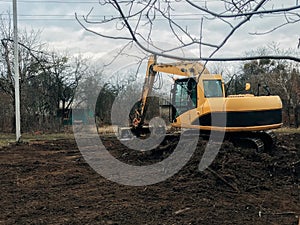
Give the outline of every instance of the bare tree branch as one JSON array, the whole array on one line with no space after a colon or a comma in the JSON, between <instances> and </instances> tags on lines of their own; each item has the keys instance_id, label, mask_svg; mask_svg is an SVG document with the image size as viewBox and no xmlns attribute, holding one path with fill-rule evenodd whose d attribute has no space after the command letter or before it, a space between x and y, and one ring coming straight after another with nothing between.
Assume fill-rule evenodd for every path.
<instances>
[{"instance_id":1,"label":"bare tree branch","mask_svg":"<svg viewBox=\"0 0 300 225\"><path fill-rule=\"evenodd\" d=\"M203 7L197 5L191 1L190 0L186 0L190 5L194 7L211 15L215 17L222 18L230 18L243 17L248 16L266 14L270 14L282 12L287 12L295 10L300 8L300 5L298 5L291 7L283 8L268 10L262 10L258 11L246 12L235 14L226 14L216 13Z\"/></svg>"},{"instance_id":2,"label":"bare tree branch","mask_svg":"<svg viewBox=\"0 0 300 225\"><path fill-rule=\"evenodd\" d=\"M104 35L94 31L86 27L79 19L77 15L77 13L75 13L75 17L79 24L87 31L95 34L102 37L112 39L128 40L132 40L131 38L119 36L121 37L116 36L118 37L113 36L105 35Z\"/></svg>"},{"instance_id":3,"label":"bare tree branch","mask_svg":"<svg viewBox=\"0 0 300 225\"><path fill-rule=\"evenodd\" d=\"M225 10L222 12L218 12L212 7L208 7L214 4L205 1L202 5L189 0L181 1L174 1L152 0L148 1L140 0L135 1L129 0L100 0L100 6L109 6L119 14L99 21L93 21L89 20L90 12L83 18L83 22L79 20L77 14L75 15L77 20L84 29L95 34L105 38L116 40L126 41L126 43L134 43L141 49L149 53L175 59L197 61L202 60L207 61L232 61L251 60L256 57L239 56L215 57L216 53L220 52L227 44L246 23L250 25L253 20L264 19L264 15L271 14L284 18L286 22L279 24L277 20L268 31L252 33L248 32L248 35L257 36L270 33L288 25L300 22L300 17L296 10L300 9L300 5L291 5L288 7L275 7L271 5L272 0L220 0ZM210 39L207 33L207 27L211 22L215 22L220 26L224 26L223 30L218 32L224 36L218 36L218 41ZM192 13L192 19L196 23L186 23L178 17L182 11L176 4L184 7L189 7L189 12L195 12L196 9L202 14ZM190 48L198 49L201 53L199 57L183 57L176 55L172 55L173 51L181 49L192 49ZM163 40L170 38L169 43L176 46L171 48L166 45L162 45L155 43L159 37L160 29L164 29L164 34L168 34ZM298 57L291 55L265 55L265 58L281 58L295 61L299 61ZM110 29L104 29L101 33L92 28L82 23L103 26ZM115 29L118 32L112 32L111 27L112 23L119 26ZM257 56L256 59L261 59L262 56ZM202 28L199 34L199 26ZM221 3L216 3L219 7Z\"/></svg>"},{"instance_id":4,"label":"bare tree branch","mask_svg":"<svg viewBox=\"0 0 300 225\"><path fill-rule=\"evenodd\" d=\"M239 27L240 27L248 21L249 21L252 16L253 15L248 15L248 16L234 27L224 39L220 45L219 44L218 48L211 53L210 56L211 57L220 49L224 46L229 39ZM258 10L267 0L262 0L255 8L253 11L254 12Z\"/></svg>"}]
</instances>

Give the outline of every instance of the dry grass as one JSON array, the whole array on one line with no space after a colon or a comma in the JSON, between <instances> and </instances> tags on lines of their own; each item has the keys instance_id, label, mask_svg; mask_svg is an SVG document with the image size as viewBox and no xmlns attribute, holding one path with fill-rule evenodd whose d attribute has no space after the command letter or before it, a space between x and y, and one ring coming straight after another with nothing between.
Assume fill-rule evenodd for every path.
<instances>
[{"instance_id":1,"label":"dry grass","mask_svg":"<svg viewBox=\"0 0 300 225\"><path fill-rule=\"evenodd\" d=\"M0 147L3 146L5 146L9 144L10 143L14 142L15 140L15 136L12 134L0 134Z\"/></svg>"},{"instance_id":2,"label":"dry grass","mask_svg":"<svg viewBox=\"0 0 300 225\"><path fill-rule=\"evenodd\" d=\"M21 141L26 142L34 141L39 140L51 140L66 139L70 139L74 138L73 134L71 133L53 133L49 134L45 133L23 133L21 137ZM12 143L16 142L15 134L9 133L0 133L0 147L6 146Z\"/></svg>"},{"instance_id":3,"label":"dry grass","mask_svg":"<svg viewBox=\"0 0 300 225\"><path fill-rule=\"evenodd\" d=\"M101 134L107 134L116 133L118 131L118 127L116 126L101 126L103 127L98 127L98 133Z\"/></svg>"},{"instance_id":4,"label":"dry grass","mask_svg":"<svg viewBox=\"0 0 300 225\"><path fill-rule=\"evenodd\" d=\"M295 128L285 127L281 127L283 128L276 129L275 132L282 133L292 133L290 134L295 133L300 133L300 128Z\"/></svg>"},{"instance_id":5,"label":"dry grass","mask_svg":"<svg viewBox=\"0 0 300 225\"><path fill-rule=\"evenodd\" d=\"M22 140L23 142L27 142L39 140L49 140L68 139L73 139L74 137L72 133L73 132L57 133L39 133L35 132L37 133L26 133L22 134ZM11 133L0 133L0 147L10 145L8 144L13 143L16 141L15 136L15 134ZM99 127L98 129L98 133L101 134L111 134L117 132L117 127L115 126L105 126L103 127ZM284 128L276 129L275 132L278 133L291 133L289 134L296 133L300 133L300 128L296 128L282 127Z\"/></svg>"},{"instance_id":6,"label":"dry grass","mask_svg":"<svg viewBox=\"0 0 300 225\"><path fill-rule=\"evenodd\" d=\"M69 139L73 139L74 137L72 130L72 127L68 127L67 132L55 133L44 133L40 132L26 133L22 133L21 141L23 142L40 141L48 140ZM10 144L11 143L15 143L16 141L15 134L13 133L0 133L0 147L6 146ZM100 134L109 134L117 132L117 127L115 126L104 126L106 127L102 127L98 128L99 135Z\"/></svg>"}]
</instances>

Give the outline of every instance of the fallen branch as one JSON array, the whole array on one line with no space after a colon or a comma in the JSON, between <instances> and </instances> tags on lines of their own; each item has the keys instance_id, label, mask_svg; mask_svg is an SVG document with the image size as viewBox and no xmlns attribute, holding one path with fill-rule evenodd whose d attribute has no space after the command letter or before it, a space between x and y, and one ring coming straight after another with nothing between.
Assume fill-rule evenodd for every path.
<instances>
[{"instance_id":1,"label":"fallen branch","mask_svg":"<svg viewBox=\"0 0 300 225\"><path fill-rule=\"evenodd\" d=\"M209 171L218 178L223 181L226 185L230 187L237 192L240 193L240 190L235 186L227 181L226 180L226 179L216 172L210 168L207 168L208 172Z\"/></svg>"},{"instance_id":2,"label":"fallen branch","mask_svg":"<svg viewBox=\"0 0 300 225\"><path fill-rule=\"evenodd\" d=\"M292 211L280 212L275 213L277 212L265 212L259 211L260 218L262 215L266 215L281 216L289 216L291 215L296 216L297 214L297 213Z\"/></svg>"},{"instance_id":3,"label":"fallen branch","mask_svg":"<svg viewBox=\"0 0 300 225\"><path fill-rule=\"evenodd\" d=\"M177 215L189 210L191 208L188 207L183 209L182 209L175 212L173 213L176 215Z\"/></svg>"},{"instance_id":4,"label":"fallen branch","mask_svg":"<svg viewBox=\"0 0 300 225\"><path fill-rule=\"evenodd\" d=\"M300 163L300 160L292 163L290 164L293 166L294 166Z\"/></svg>"},{"instance_id":5,"label":"fallen branch","mask_svg":"<svg viewBox=\"0 0 300 225\"><path fill-rule=\"evenodd\" d=\"M289 211L285 212L275 213L272 215L296 215L296 213L291 211Z\"/></svg>"}]
</instances>

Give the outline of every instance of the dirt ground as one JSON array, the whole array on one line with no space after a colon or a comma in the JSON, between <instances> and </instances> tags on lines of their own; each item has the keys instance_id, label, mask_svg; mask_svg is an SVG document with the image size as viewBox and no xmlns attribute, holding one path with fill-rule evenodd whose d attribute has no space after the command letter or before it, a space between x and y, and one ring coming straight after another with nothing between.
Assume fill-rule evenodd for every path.
<instances>
[{"instance_id":1,"label":"dirt ground","mask_svg":"<svg viewBox=\"0 0 300 225\"><path fill-rule=\"evenodd\" d=\"M300 213L300 134L278 134L278 143L271 153L256 153L254 149L243 149L235 147L230 142L225 142L217 157L209 169L201 173L198 169L199 161L203 152L203 139L191 159L177 174L163 182L149 186L137 187L125 186L109 181L98 174L85 162L78 149L75 140L35 141L18 145L11 145L0 149L0 224L174 224L259 224L298 225ZM156 162L167 156L172 148L144 153L130 152L113 137L104 137L103 141L109 148L112 154L121 160L135 164Z\"/></svg>"}]
</instances>

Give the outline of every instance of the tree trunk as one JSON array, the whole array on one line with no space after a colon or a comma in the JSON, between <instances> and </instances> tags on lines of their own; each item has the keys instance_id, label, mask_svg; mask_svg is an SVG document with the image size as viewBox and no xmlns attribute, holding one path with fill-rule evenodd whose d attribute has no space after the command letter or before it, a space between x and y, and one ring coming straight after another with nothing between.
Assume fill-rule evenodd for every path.
<instances>
[{"instance_id":1,"label":"tree trunk","mask_svg":"<svg viewBox=\"0 0 300 225\"><path fill-rule=\"evenodd\" d=\"M294 123L296 128L300 127L299 126L299 106L296 106L294 110L294 118L295 122Z\"/></svg>"}]
</instances>

